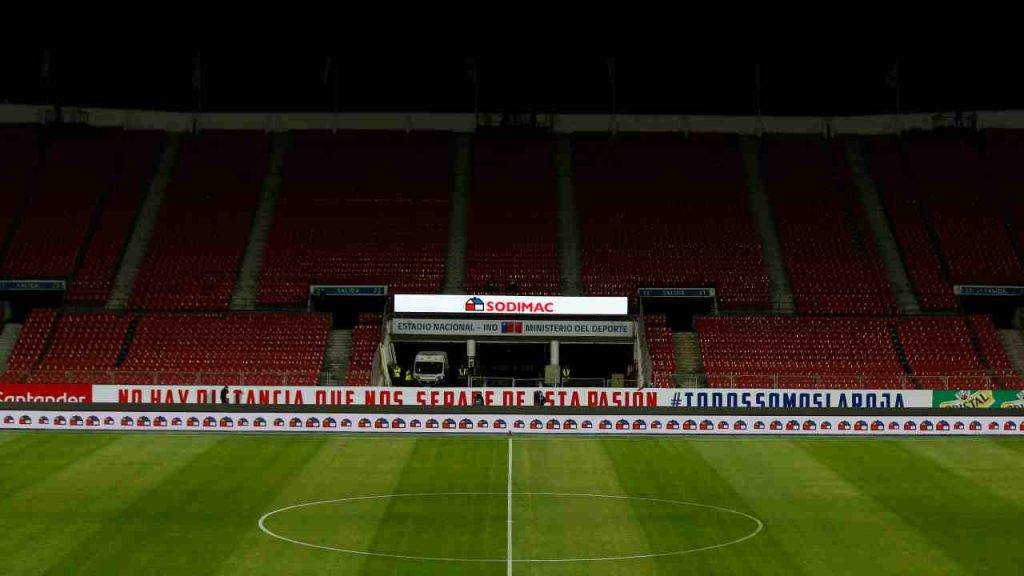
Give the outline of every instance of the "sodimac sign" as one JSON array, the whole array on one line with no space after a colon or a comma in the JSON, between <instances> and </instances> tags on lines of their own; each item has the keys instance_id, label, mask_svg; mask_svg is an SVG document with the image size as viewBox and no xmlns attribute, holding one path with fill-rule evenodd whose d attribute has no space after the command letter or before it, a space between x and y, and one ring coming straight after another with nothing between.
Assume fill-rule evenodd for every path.
<instances>
[{"instance_id":1,"label":"sodimac sign","mask_svg":"<svg viewBox=\"0 0 1024 576\"><path fill-rule=\"evenodd\" d=\"M628 314L628 299L624 297L572 297L469 295L441 295L397 294L394 298L394 313L460 314L473 315L498 314L506 315L583 316L624 316Z\"/></svg>"}]
</instances>

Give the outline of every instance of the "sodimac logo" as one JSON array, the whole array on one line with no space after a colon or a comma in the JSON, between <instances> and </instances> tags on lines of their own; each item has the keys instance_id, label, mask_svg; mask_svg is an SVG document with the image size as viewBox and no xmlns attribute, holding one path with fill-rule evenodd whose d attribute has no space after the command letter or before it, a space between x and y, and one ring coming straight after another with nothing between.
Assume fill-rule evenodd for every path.
<instances>
[{"instance_id":1,"label":"sodimac logo","mask_svg":"<svg viewBox=\"0 0 1024 576\"><path fill-rule=\"evenodd\" d=\"M475 312L537 314L544 313L551 314L555 312L555 302L550 300L544 301L544 300L532 302L528 301L503 300L500 298L483 298L475 296L466 301L465 306L465 312Z\"/></svg>"}]
</instances>

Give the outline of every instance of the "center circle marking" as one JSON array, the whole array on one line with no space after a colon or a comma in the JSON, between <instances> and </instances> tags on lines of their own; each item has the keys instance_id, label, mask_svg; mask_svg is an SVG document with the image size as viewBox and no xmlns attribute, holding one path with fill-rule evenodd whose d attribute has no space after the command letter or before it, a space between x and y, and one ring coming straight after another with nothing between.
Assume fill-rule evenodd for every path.
<instances>
[{"instance_id":1,"label":"center circle marking","mask_svg":"<svg viewBox=\"0 0 1024 576\"><path fill-rule=\"evenodd\" d=\"M541 559L513 558L511 562L524 563L554 563L612 561L677 556L722 548L741 543L757 536L764 529L764 522L752 515L726 507L688 501L620 495L552 492L513 492L512 496L540 496L570 498L590 498L616 500L630 500L716 510L748 519L756 525L753 531L739 538L718 544L667 552L615 556ZM402 498L416 498L458 496L506 496L507 492L450 492L446 493L420 493L369 495L301 503L276 509L266 513L259 518L258 525L261 531L276 539L305 547L362 556L422 561L476 563L508 563L508 558L467 558L423 556L373 552L321 545L291 538L274 532L266 526L266 521L273 516L292 510L336 503Z\"/></svg>"}]
</instances>

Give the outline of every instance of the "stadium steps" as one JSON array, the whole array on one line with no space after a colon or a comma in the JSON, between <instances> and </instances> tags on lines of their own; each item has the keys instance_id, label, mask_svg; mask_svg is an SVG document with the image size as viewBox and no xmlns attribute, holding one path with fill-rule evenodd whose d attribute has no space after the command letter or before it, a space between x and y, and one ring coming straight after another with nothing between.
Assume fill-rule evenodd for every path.
<instances>
[{"instance_id":1,"label":"stadium steps","mask_svg":"<svg viewBox=\"0 0 1024 576\"><path fill-rule=\"evenodd\" d=\"M165 136L159 167L151 183L138 215L130 238L123 255L111 290L111 294L105 308L109 310L122 310L126 309L134 284L136 276L145 256L160 210L166 189L175 169L183 135L179 133L169 133Z\"/></svg>"},{"instance_id":2,"label":"stadium steps","mask_svg":"<svg viewBox=\"0 0 1024 576\"><path fill-rule=\"evenodd\" d=\"M141 317L137 315L132 318L126 333L116 360L115 366L121 366L128 356L131 349L131 345L135 337Z\"/></svg>"},{"instance_id":3,"label":"stadium steps","mask_svg":"<svg viewBox=\"0 0 1024 576\"><path fill-rule=\"evenodd\" d=\"M0 373L6 372L9 359L22 330L22 324L6 323L0 333Z\"/></svg>"},{"instance_id":4,"label":"stadium steps","mask_svg":"<svg viewBox=\"0 0 1024 576\"><path fill-rule=\"evenodd\" d=\"M1024 377L1024 332L1017 329L1000 329L998 333L1011 365L1019 376ZM0 349L0 354L2 354L2 349Z\"/></svg>"},{"instance_id":5,"label":"stadium steps","mask_svg":"<svg viewBox=\"0 0 1024 576\"><path fill-rule=\"evenodd\" d=\"M582 261L579 217L576 205L576 194L574 176L574 156L571 141L568 137L562 136L555 143L555 167L557 180L558 208L559 215L557 236L559 245L561 290L564 295L583 295L582 272Z\"/></svg>"},{"instance_id":6,"label":"stadium steps","mask_svg":"<svg viewBox=\"0 0 1024 576\"><path fill-rule=\"evenodd\" d=\"M689 374L703 373L703 365L701 353L699 336L697 332L693 331L673 332L673 340L677 372Z\"/></svg>"},{"instance_id":7,"label":"stadium steps","mask_svg":"<svg viewBox=\"0 0 1024 576\"><path fill-rule=\"evenodd\" d=\"M345 383L349 364L352 345L352 329L338 329L330 331L323 360L323 371L330 375L332 383L340 385Z\"/></svg>"},{"instance_id":8,"label":"stadium steps","mask_svg":"<svg viewBox=\"0 0 1024 576\"><path fill-rule=\"evenodd\" d=\"M866 217L873 234L875 243L883 263L899 310L904 314L920 314L920 307L905 267L895 238L889 226L886 214L877 190L866 166L861 143L854 141L847 145L847 157Z\"/></svg>"},{"instance_id":9,"label":"stadium steps","mask_svg":"<svg viewBox=\"0 0 1024 576\"><path fill-rule=\"evenodd\" d=\"M264 178L259 205L255 214L246 249L230 304L230 310L254 310L259 283L259 276L261 271L268 237L281 186L281 169L289 144L288 132L281 132L271 135L271 151L268 170Z\"/></svg>"},{"instance_id":10,"label":"stadium steps","mask_svg":"<svg viewBox=\"0 0 1024 576\"><path fill-rule=\"evenodd\" d=\"M768 276L773 312L781 314L795 314L794 298L782 255L772 208L766 192L761 170L760 141L753 138L741 138L740 143L743 159L747 184L750 195L751 209L756 227L762 246L764 263Z\"/></svg>"},{"instance_id":11,"label":"stadium steps","mask_svg":"<svg viewBox=\"0 0 1024 576\"><path fill-rule=\"evenodd\" d=\"M919 387L916 378L913 377L913 369L907 357L905 348L900 337L898 329L895 324L889 324L888 329L893 347L897 355L898 360L904 371L910 378L915 388Z\"/></svg>"},{"instance_id":12,"label":"stadium steps","mask_svg":"<svg viewBox=\"0 0 1024 576\"><path fill-rule=\"evenodd\" d=\"M472 177L472 156L473 144L470 135L461 135L456 139L454 151L454 166L453 181L450 199L449 230L444 285L443 289L445 294L460 294L466 291L466 263L468 228L469 197Z\"/></svg>"}]
</instances>

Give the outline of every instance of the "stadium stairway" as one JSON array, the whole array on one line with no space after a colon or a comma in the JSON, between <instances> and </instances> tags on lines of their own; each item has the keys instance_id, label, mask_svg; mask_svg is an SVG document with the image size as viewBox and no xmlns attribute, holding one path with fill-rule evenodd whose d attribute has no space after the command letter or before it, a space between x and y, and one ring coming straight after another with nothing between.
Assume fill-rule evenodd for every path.
<instances>
[{"instance_id":1,"label":"stadium stairway","mask_svg":"<svg viewBox=\"0 0 1024 576\"><path fill-rule=\"evenodd\" d=\"M890 228L886 214L877 190L866 167L861 141L849 141L846 146L847 157L868 223L871 228L877 248L884 266L899 310L904 314L919 314L921 310L907 273L894 236Z\"/></svg>"},{"instance_id":2,"label":"stadium stairway","mask_svg":"<svg viewBox=\"0 0 1024 576\"><path fill-rule=\"evenodd\" d=\"M285 154L289 145L289 137L287 132L271 134L271 150L268 171L264 178L259 205L256 212L235 288L231 299L230 310L254 310L263 260L268 237L281 186L281 170Z\"/></svg>"},{"instance_id":3,"label":"stadium stairway","mask_svg":"<svg viewBox=\"0 0 1024 576\"><path fill-rule=\"evenodd\" d=\"M0 334L0 373L6 371L9 359L20 334L23 325L11 323L5 323Z\"/></svg>"},{"instance_id":4,"label":"stadium stairway","mask_svg":"<svg viewBox=\"0 0 1024 576\"><path fill-rule=\"evenodd\" d=\"M695 331L682 331L673 333L673 344L676 360L677 372L688 374L695 374L703 372L703 364L701 355L699 334Z\"/></svg>"},{"instance_id":5,"label":"stadium stairway","mask_svg":"<svg viewBox=\"0 0 1024 576\"><path fill-rule=\"evenodd\" d=\"M794 298L782 255L777 231L772 213L772 208L766 192L761 170L760 143L757 139L744 137L740 139L740 143L748 186L753 217L763 250L763 258L768 276L773 311L778 314L795 314Z\"/></svg>"},{"instance_id":6,"label":"stadium stairway","mask_svg":"<svg viewBox=\"0 0 1024 576\"><path fill-rule=\"evenodd\" d=\"M1024 378L1024 332L1017 329L1000 329L999 336L1011 365L1016 373L1020 376ZM2 349L0 349L0 354L2 354ZM1 361L3 356L0 356Z\"/></svg>"},{"instance_id":7,"label":"stadium stairway","mask_svg":"<svg viewBox=\"0 0 1024 576\"><path fill-rule=\"evenodd\" d=\"M571 296L583 294L582 271L582 261L579 216L576 205L576 194L574 178L574 157L571 140L564 135L555 142L555 166L557 181L558 205L558 229L557 234L559 246L561 281L562 294Z\"/></svg>"},{"instance_id":8,"label":"stadium stairway","mask_svg":"<svg viewBox=\"0 0 1024 576\"><path fill-rule=\"evenodd\" d=\"M179 133L169 133L164 138L163 149L158 170L151 183L138 215L131 235L115 277L106 309L111 310L124 310L127 306L138 271L146 254L150 239L164 198L164 194L175 169L183 135Z\"/></svg>"},{"instance_id":9,"label":"stadium stairway","mask_svg":"<svg viewBox=\"0 0 1024 576\"><path fill-rule=\"evenodd\" d=\"M330 375L332 383L340 385L345 383L349 366L352 343L352 329L337 329L329 332L323 363L323 371Z\"/></svg>"},{"instance_id":10,"label":"stadium stairway","mask_svg":"<svg viewBox=\"0 0 1024 576\"><path fill-rule=\"evenodd\" d=\"M466 261L468 230L469 197L471 186L473 161L472 156L473 145L470 135L462 134L455 141L453 184L450 198L449 231L443 292L447 294L460 294L465 292L466 280Z\"/></svg>"}]
</instances>

